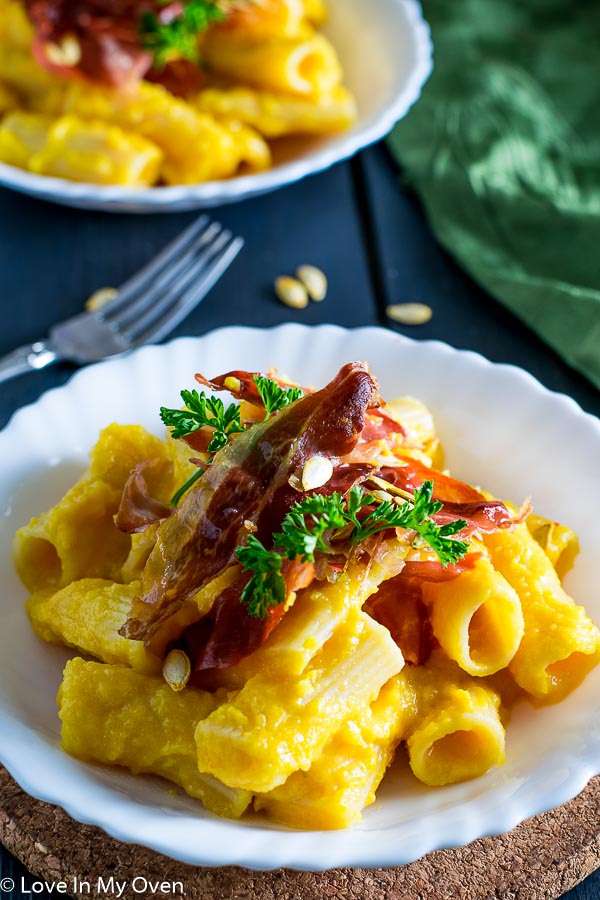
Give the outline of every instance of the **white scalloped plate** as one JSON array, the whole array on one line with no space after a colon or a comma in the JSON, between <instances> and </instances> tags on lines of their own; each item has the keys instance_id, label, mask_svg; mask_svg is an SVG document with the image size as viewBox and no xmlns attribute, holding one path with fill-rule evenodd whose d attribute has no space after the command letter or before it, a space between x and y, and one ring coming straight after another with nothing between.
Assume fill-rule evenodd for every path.
<instances>
[{"instance_id":1,"label":"white scalloped plate","mask_svg":"<svg viewBox=\"0 0 600 900\"><path fill-rule=\"evenodd\" d=\"M275 167L265 172L202 184L138 190L116 186L100 186L40 176L0 163L0 184L35 197L70 206L108 211L143 213L150 212L173 212L205 207L215 207L270 191L326 169L385 136L397 121L403 118L417 99L432 67L432 50L429 32L417 0L369 0L367 17L363 0L329 0L330 18L324 30L336 47L345 72L345 82L357 98L359 113L357 121L351 129L328 137L285 140L275 152Z\"/></svg>"},{"instance_id":2,"label":"white scalloped plate","mask_svg":"<svg viewBox=\"0 0 600 900\"><path fill-rule=\"evenodd\" d=\"M294 832L251 817L238 823L215 818L187 796L173 796L162 781L77 762L60 751L55 697L67 651L41 643L32 632L22 607L26 595L13 570L10 547L15 529L59 498L86 465L86 453L97 438L98 430L112 421L141 423L160 434L159 405L176 405L180 388L192 385L196 370L211 375L233 368L258 369L273 364L301 382L322 385L349 359L370 359L386 397L410 393L423 399L433 410L452 473L518 502L531 493L540 513L570 523L580 534L582 551L566 586L599 622L600 604L597 575L600 552L600 519L597 509L600 492L600 423L564 396L551 393L519 368L492 364L478 355L435 342L414 342L383 330L287 325L272 330L225 328L201 338L185 338L81 370L66 386L46 393L38 402L19 411L0 435L0 576L4 586L0 600L0 759L27 792L61 806L77 820L98 825L116 838L145 845L182 861L202 865L237 864L262 870L285 866L313 871L340 866L389 866L407 863L434 849L463 845L481 836L508 831L525 818L561 804L576 795L600 769L600 667L563 704L538 710L525 703L517 707L508 730L507 764L472 782L431 790L417 783L401 760L389 774L361 824L342 832Z\"/></svg>"}]
</instances>

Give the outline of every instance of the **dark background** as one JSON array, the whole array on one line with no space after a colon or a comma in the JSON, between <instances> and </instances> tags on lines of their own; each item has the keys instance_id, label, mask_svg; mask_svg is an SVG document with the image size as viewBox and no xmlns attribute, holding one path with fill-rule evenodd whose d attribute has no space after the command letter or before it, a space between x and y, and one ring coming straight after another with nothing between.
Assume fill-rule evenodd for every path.
<instances>
[{"instance_id":1,"label":"dark background","mask_svg":"<svg viewBox=\"0 0 600 900\"><path fill-rule=\"evenodd\" d=\"M588 412L600 416L600 392L568 366L521 323L462 273L435 241L415 199L402 188L398 170L382 145L364 152L353 161L268 196L211 211L213 215L246 240L246 246L230 270L175 334L200 334L225 324L267 326L293 320L307 324L333 322L344 326L385 325L416 339L439 338L458 348L476 350L492 360L522 366L549 388L572 396ZM0 190L0 354L45 336L52 323L79 312L88 295L102 286L118 286L196 217L193 213L164 216L123 216L70 210ZM330 288L327 300L301 311L290 311L275 299L272 286L276 275L293 272L302 262L317 265L327 273ZM74 369L62 364L0 385L0 428L20 406L36 400L43 391L66 382ZM405 329L390 322L384 312L388 304L411 301L427 302L435 312L430 324ZM570 900L599 900L600 871L566 896ZM23 869L5 850L0 857L0 876L12 876L19 883ZM7 897L22 897L17 891Z\"/></svg>"}]
</instances>

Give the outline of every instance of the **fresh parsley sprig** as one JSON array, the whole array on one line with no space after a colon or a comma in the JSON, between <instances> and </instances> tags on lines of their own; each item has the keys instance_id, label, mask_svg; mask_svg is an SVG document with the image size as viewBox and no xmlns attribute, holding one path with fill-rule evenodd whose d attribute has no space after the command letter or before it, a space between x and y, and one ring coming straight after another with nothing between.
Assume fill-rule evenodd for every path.
<instances>
[{"instance_id":1,"label":"fresh parsley sprig","mask_svg":"<svg viewBox=\"0 0 600 900\"><path fill-rule=\"evenodd\" d=\"M246 431L246 427L241 421L240 404L232 403L226 406L220 398L207 395L194 389L180 391L185 409L160 408L160 417L165 425L172 428L171 435L174 439L183 438L206 426L213 428L213 434L206 451L212 456L226 445L232 435ZM265 418L304 395L300 388L282 388L274 381L266 376L253 376L266 410ZM176 491L169 504L174 507L201 475L204 470L199 469Z\"/></svg>"},{"instance_id":2,"label":"fresh parsley sprig","mask_svg":"<svg viewBox=\"0 0 600 900\"><path fill-rule=\"evenodd\" d=\"M241 596L242 602L248 605L248 611L251 616L263 619L267 616L269 607L278 606L286 600L286 584L282 573L283 557L274 551L267 551L264 546L254 535L250 534L246 545L236 549L237 556L244 569L253 573Z\"/></svg>"},{"instance_id":3,"label":"fresh parsley sprig","mask_svg":"<svg viewBox=\"0 0 600 900\"><path fill-rule=\"evenodd\" d=\"M171 434L174 439L179 439L193 433L203 427L208 426L215 430L207 447L207 452L212 455L225 446L232 435L243 432L246 428L241 424L239 404L230 404L226 408L220 398L206 396L204 392L181 390L181 397L185 405L183 410L160 407L160 417L165 425L172 428ZM170 506L175 508L183 496L203 474L203 469L199 468L171 497Z\"/></svg>"},{"instance_id":4,"label":"fresh parsley sprig","mask_svg":"<svg viewBox=\"0 0 600 900\"><path fill-rule=\"evenodd\" d=\"M302 397L303 393L302 389L294 387L287 388L283 388L275 381L267 376L255 375L253 379L266 411L265 418L267 418L273 413L280 410L289 404Z\"/></svg>"},{"instance_id":5,"label":"fresh parsley sprig","mask_svg":"<svg viewBox=\"0 0 600 900\"><path fill-rule=\"evenodd\" d=\"M139 29L141 46L152 53L156 68L162 68L168 62L174 59L185 59L195 62L199 60L197 36L211 25L226 18L227 3L222 0L183 0L183 7L180 13L166 22L161 20L160 16L152 12L144 12L140 18ZM160 5L165 5L171 0L159 0Z\"/></svg>"},{"instance_id":6,"label":"fresh parsley sprig","mask_svg":"<svg viewBox=\"0 0 600 900\"><path fill-rule=\"evenodd\" d=\"M335 542L344 539L356 546L378 532L394 527L416 532L421 541L435 551L443 566L455 563L468 552L468 542L453 537L468 524L462 519L440 526L431 517L444 506L441 502L432 500L433 482L427 481L415 492L413 500L397 503L389 499L381 502L358 486L353 487L346 498L336 492L329 496L313 495L294 505L283 520L281 532L273 536L273 550L268 551L259 540L250 534L247 546L236 548L237 558L244 568L253 574L242 595L242 601L247 604L251 615L264 617L270 607L285 601L286 589L282 569L283 559L314 562L317 551L326 554L336 552ZM364 517L359 517L360 511L375 504L374 508Z\"/></svg>"},{"instance_id":7,"label":"fresh parsley sprig","mask_svg":"<svg viewBox=\"0 0 600 900\"><path fill-rule=\"evenodd\" d=\"M336 492L329 496L315 494L294 505L283 520L281 533L274 536L275 546L280 547L286 557L292 560L300 558L302 562L314 562L315 551L331 552L331 548L324 540L324 535L328 532L333 533L337 530L344 528L348 521L347 509L342 495Z\"/></svg>"},{"instance_id":8,"label":"fresh parsley sprig","mask_svg":"<svg viewBox=\"0 0 600 900\"><path fill-rule=\"evenodd\" d=\"M359 543L377 532L392 527L415 531L429 547L435 551L443 565L453 564L467 552L468 542L453 539L467 524L466 520L459 519L445 525L439 525L431 518L443 508L443 503L432 499L433 481L427 481L415 492L413 501L406 501L399 504L387 500L379 504L368 516L358 523L352 538L353 543Z\"/></svg>"},{"instance_id":9,"label":"fresh parsley sprig","mask_svg":"<svg viewBox=\"0 0 600 900\"><path fill-rule=\"evenodd\" d=\"M181 397L185 405L185 409L180 410L161 407L160 416L164 424L173 429L171 433L173 438L178 439L186 436L205 426L209 426L215 430L206 452L213 454L226 445L229 439L233 434L242 432L246 429L241 423L239 405L234 403L225 407L223 402L220 398L207 396L204 392L200 393L195 389L191 391L181 390Z\"/></svg>"}]
</instances>

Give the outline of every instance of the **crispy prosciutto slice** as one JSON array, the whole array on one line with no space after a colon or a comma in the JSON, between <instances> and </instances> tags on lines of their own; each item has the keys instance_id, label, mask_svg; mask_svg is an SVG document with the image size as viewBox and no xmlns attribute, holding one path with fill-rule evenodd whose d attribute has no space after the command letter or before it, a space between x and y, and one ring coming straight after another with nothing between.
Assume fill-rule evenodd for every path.
<instances>
[{"instance_id":1,"label":"crispy prosciutto slice","mask_svg":"<svg viewBox=\"0 0 600 900\"><path fill-rule=\"evenodd\" d=\"M250 615L247 607L241 600L241 594L250 577L250 573L242 573L236 581L219 596L209 613L198 622L186 628L177 644L190 658L193 673L202 673L215 669L230 668L262 645L284 616L286 609L286 603L270 608L265 620ZM314 564L285 561L283 571L286 587L286 595L289 601L292 594L311 583L314 577ZM193 682L199 683L200 679L196 677Z\"/></svg>"},{"instance_id":2,"label":"crispy prosciutto slice","mask_svg":"<svg viewBox=\"0 0 600 900\"><path fill-rule=\"evenodd\" d=\"M171 516L176 511L151 496L146 477L152 470L164 468L164 460L150 459L138 463L132 471L124 487L118 512L114 522L120 530L127 533L143 532L151 525Z\"/></svg>"},{"instance_id":3,"label":"crispy prosciutto slice","mask_svg":"<svg viewBox=\"0 0 600 900\"><path fill-rule=\"evenodd\" d=\"M401 424L385 411L385 407L370 411L367 417L363 431L359 443L369 443L373 441L389 439L392 435L400 435L406 438L406 431Z\"/></svg>"},{"instance_id":4,"label":"crispy prosciutto slice","mask_svg":"<svg viewBox=\"0 0 600 900\"><path fill-rule=\"evenodd\" d=\"M145 12L157 10L165 22L181 7L179 3L168 3L160 6L152 0L25 0L25 7L36 32L33 49L37 62L45 68L63 77L76 77L116 87L130 84L142 78L152 65L152 56L140 46L139 33L140 16ZM66 37L76 40L79 48L79 60L68 66L55 63L48 47L60 46Z\"/></svg>"},{"instance_id":5,"label":"crispy prosciutto slice","mask_svg":"<svg viewBox=\"0 0 600 900\"><path fill-rule=\"evenodd\" d=\"M199 373L195 375L195 379L200 384L216 392L225 391L229 392L235 399L247 402L264 410L264 405L254 380L255 376L263 375L263 373L240 370L232 370L211 380ZM288 388L293 386L270 373L267 377L283 388ZM313 389L302 387L302 391L306 395L314 392Z\"/></svg>"},{"instance_id":6,"label":"crispy prosciutto slice","mask_svg":"<svg viewBox=\"0 0 600 900\"><path fill-rule=\"evenodd\" d=\"M444 504L443 509L431 517L439 524L443 525L459 519L464 519L468 525L459 533L462 538L475 531L492 532L502 528L511 527L523 521L532 510L528 500L514 516L502 501L488 500L474 488L466 484L425 465L417 460L407 459L405 465L398 467L382 467L378 474L383 479L396 486L412 493L428 480L433 482L433 497Z\"/></svg>"},{"instance_id":7,"label":"crispy prosciutto slice","mask_svg":"<svg viewBox=\"0 0 600 900\"><path fill-rule=\"evenodd\" d=\"M368 599L365 609L373 618L389 630L392 637L400 648L406 661L413 664L422 664L426 662L434 646L435 642L426 606L423 600L422 587L424 583L454 580L463 572L473 568L479 554L471 553L453 565L444 568L438 560L416 561L408 561L398 575L382 583L375 595Z\"/></svg>"},{"instance_id":8,"label":"crispy prosciutto slice","mask_svg":"<svg viewBox=\"0 0 600 900\"><path fill-rule=\"evenodd\" d=\"M262 514L267 512L275 493L287 484L290 475L310 457L316 454L336 458L350 451L357 441L363 427L366 410L379 402L376 386L365 365L359 362L346 364L326 388L306 396L236 437L215 456L213 463L170 518L159 524L156 544L145 567L142 580L143 596L135 602L130 618L121 631L126 637L143 640L147 645L160 646L166 625L183 604L233 563L235 547L243 544L248 533L256 528Z\"/></svg>"},{"instance_id":9,"label":"crispy prosciutto slice","mask_svg":"<svg viewBox=\"0 0 600 900\"><path fill-rule=\"evenodd\" d=\"M433 481L433 498L446 503L450 502L461 503L477 502L484 500L483 495L470 485L451 477L412 458L406 458L404 465L396 467L381 467L381 477L398 487L413 493L418 488L426 481Z\"/></svg>"},{"instance_id":10,"label":"crispy prosciutto slice","mask_svg":"<svg viewBox=\"0 0 600 900\"><path fill-rule=\"evenodd\" d=\"M162 68L153 68L153 56L141 44L140 29L144 14L151 13L166 25L182 12L183 6L181 0L25 0L25 7L36 32L32 51L41 66L61 77L80 79L120 89L127 89L143 78L161 83L175 94L186 96L198 90L204 79L203 71L193 62L183 59L168 60ZM67 38L76 49L76 56L63 65L56 57L56 49L62 46Z\"/></svg>"}]
</instances>

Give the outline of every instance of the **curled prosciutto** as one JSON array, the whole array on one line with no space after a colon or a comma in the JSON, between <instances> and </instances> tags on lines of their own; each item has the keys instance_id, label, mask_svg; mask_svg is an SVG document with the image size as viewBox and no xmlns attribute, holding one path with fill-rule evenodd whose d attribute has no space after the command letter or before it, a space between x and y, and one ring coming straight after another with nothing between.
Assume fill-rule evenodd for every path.
<instances>
[{"instance_id":1,"label":"curled prosciutto","mask_svg":"<svg viewBox=\"0 0 600 900\"><path fill-rule=\"evenodd\" d=\"M235 562L235 548L245 543L249 527L260 535L271 536L286 497L292 496L288 478L314 454L336 458L352 451L364 426L366 410L379 403L376 385L364 363L349 363L341 369L332 382L320 391L309 394L238 436L216 455L212 464L171 517L160 523L156 545L143 572L143 597L134 604L133 613L121 632L129 638L142 639L149 646L160 646L165 634L171 634L170 623L180 613L182 605Z\"/></svg>"}]
</instances>

